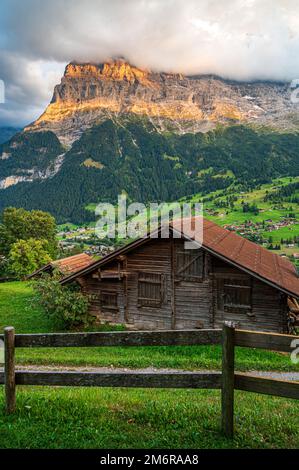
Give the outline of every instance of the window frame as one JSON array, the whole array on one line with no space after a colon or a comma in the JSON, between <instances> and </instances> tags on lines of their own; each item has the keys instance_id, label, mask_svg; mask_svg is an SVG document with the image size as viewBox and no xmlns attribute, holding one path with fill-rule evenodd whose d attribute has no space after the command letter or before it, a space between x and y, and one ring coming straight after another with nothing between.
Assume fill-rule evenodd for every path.
<instances>
[{"instance_id":1,"label":"window frame","mask_svg":"<svg viewBox=\"0 0 299 470\"><path fill-rule=\"evenodd\" d=\"M101 310L112 310L114 311L119 310L118 301L118 292L114 291L111 291L104 289L100 291L100 302ZM103 303L103 296L107 296L114 297L115 299L115 304L107 304Z\"/></svg>"},{"instance_id":2,"label":"window frame","mask_svg":"<svg viewBox=\"0 0 299 470\"><path fill-rule=\"evenodd\" d=\"M145 271L139 271L137 274L137 306L140 308L159 308L163 305L164 301L164 293L165 275L164 273ZM140 290L141 285L150 285L155 286L155 285L159 286L159 296L155 297L149 297L141 296ZM159 280L155 281L152 279L146 279L147 275L150 276L155 276L159 277Z\"/></svg>"},{"instance_id":3,"label":"window frame","mask_svg":"<svg viewBox=\"0 0 299 470\"><path fill-rule=\"evenodd\" d=\"M205 254L201 247L195 250L188 250L181 248L177 248L175 255L175 279L180 281L193 282L202 282L205 277ZM191 267L193 263L199 261L201 269L199 274L191 273L191 274L184 272ZM189 254L190 260L184 265L179 261L178 261L180 257L187 257ZM194 254L193 255L193 260L190 255Z\"/></svg>"},{"instance_id":4,"label":"window frame","mask_svg":"<svg viewBox=\"0 0 299 470\"><path fill-rule=\"evenodd\" d=\"M217 311L219 312L233 314L245 314L250 317L253 317L252 312L252 281L251 277L247 278L223 276L217 278ZM225 289L229 290L236 291L237 295L242 291L248 293L248 301L243 303L232 303L224 298L230 295Z\"/></svg>"}]
</instances>

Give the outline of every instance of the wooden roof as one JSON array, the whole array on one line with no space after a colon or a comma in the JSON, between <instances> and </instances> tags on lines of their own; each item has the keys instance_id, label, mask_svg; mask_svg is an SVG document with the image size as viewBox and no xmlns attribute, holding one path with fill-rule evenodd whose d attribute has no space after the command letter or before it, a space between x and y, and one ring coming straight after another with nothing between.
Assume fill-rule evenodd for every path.
<instances>
[{"instance_id":1,"label":"wooden roof","mask_svg":"<svg viewBox=\"0 0 299 470\"><path fill-rule=\"evenodd\" d=\"M93 258L89 255L85 253L83 253L76 255L72 256L52 262L52 265L54 268L58 268L60 272L65 273L74 273L88 266L92 263L93 263Z\"/></svg>"},{"instance_id":2,"label":"wooden roof","mask_svg":"<svg viewBox=\"0 0 299 470\"><path fill-rule=\"evenodd\" d=\"M223 228L211 221L203 219L203 240L201 240L201 232L193 234L191 226L190 229L181 226L181 222L174 221L172 225L173 231L181 234L184 239L191 240L196 242L209 252L255 277L267 283L288 294L299 298L299 279L294 265L286 258L281 257L273 252L242 237L233 232ZM151 238L149 233L147 237L139 239L117 250L110 254L62 280L62 284L70 282L80 276L80 277L109 262L121 254L124 254L151 240L157 240L157 238Z\"/></svg>"},{"instance_id":3,"label":"wooden roof","mask_svg":"<svg viewBox=\"0 0 299 470\"><path fill-rule=\"evenodd\" d=\"M228 262L253 275L276 286L276 287L299 298L299 278L297 274L296 267L287 258L282 257L267 249L238 235L234 232L225 229L210 221L203 219L203 247L224 259ZM188 229L184 228L184 235L192 239L192 232L188 233ZM173 226L176 230L181 231L180 225L174 222ZM195 240L197 238L195 233Z\"/></svg>"}]
</instances>

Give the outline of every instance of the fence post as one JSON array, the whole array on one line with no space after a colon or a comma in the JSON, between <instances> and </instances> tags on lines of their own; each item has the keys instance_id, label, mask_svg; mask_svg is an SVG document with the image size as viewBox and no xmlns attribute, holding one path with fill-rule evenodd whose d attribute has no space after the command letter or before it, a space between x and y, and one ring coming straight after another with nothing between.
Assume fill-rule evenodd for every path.
<instances>
[{"instance_id":1,"label":"fence post","mask_svg":"<svg viewBox=\"0 0 299 470\"><path fill-rule=\"evenodd\" d=\"M234 430L234 331L235 331L233 322L224 322L222 333L222 430L227 438L232 438Z\"/></svg>"},{"instance_id":2,"label":"fence post","mask_svg":"<svg viewBox=\"0 0 299 470\"><path fill-rule=\"evenodd\" d=\"M6 411L9 415L15 411L16 403L16 396L15 373L15 329L12 327L8 327L4 329L4 339L5 361L5 387L6 407Z\"/></svg>"}]
</instances>

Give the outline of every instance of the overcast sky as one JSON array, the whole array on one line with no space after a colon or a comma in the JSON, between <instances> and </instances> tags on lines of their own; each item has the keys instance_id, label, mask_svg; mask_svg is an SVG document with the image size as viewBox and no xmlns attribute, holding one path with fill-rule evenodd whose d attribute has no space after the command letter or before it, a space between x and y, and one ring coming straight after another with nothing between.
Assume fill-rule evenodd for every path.
<instances>
[{"instance_id":1,"label":"overcast sky","mask_svg":"<svg viewBox=\"0 0 299 470\"><path fill-rule=\"evenodd\" d=\"M24 125L37 118L51 99L54 85L59 82L66 64L71 60L101 62L112 56L123 56L136 65L156 70L180 72L189 74L202 73L213 73L224 77L245 80L259 79L288 80L299 78L299 0L75 0L0 0L0 77L6 84L6 104L0 104L0 125Z\"/></svg>"}]
</instances>

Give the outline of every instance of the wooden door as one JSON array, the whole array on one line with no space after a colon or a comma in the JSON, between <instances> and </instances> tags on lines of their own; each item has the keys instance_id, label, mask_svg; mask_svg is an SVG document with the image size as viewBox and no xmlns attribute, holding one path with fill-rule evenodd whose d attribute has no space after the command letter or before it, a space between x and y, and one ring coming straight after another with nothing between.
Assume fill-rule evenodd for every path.
<instances>
[{"instance_id":1,"label":"wooden door","mask_svg":"<svg viewBox=\"0 0 299 470\"><path fill-rule=\"evenodd\" d=\"M174 316L173 327L176 329L206 328L210 326L209 319L210 298L209 291L209 284L205 276L205 252L201 249L192 250L184 248L184 243L181 241L175 243L173 259L174 295Z\"/></svg>"}]
</instances>

